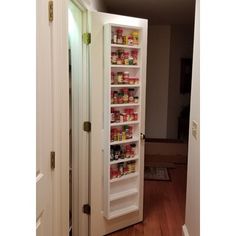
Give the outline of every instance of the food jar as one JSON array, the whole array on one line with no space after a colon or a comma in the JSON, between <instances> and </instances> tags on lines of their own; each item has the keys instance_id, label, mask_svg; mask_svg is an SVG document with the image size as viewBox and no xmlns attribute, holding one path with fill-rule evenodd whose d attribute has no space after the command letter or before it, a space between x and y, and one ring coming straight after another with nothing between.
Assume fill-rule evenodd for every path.
<instances>
[{"instance_id":1,"label":"food jar","mask_svg":"<svg viewBox=\"0 0 236 236\"><path fill-rule=\"evenodd\" d=\"M125 65L129 65L129 52L125 51L124 54L124 63Z\"/></svg>"},{"instance_id":2,"label":"food jar","mask_svg":"<svg viewBox=\"0 0 236 236\"><path fill-rule=\"evenodd\" d=\"M115 73L113 72L111 72L111 84L115 84Z\"/></svg>"},{"instance_id":3,"label":"food jar","mask_svg":"<svg viewBox=\"0 0 236 236\"><path fill-rule=\"evenodd\" d=\"M138 103L139 101L139 97L135 96L137 97L134 97L134 103Z\"/></svg>"},{"instance_id":4,"label":"food jar","mask_svg":"<svg viewBox=\"0 0 236 236\"><path fill-rule=\"evenodd\" d=\"M138 119L138 112L134 112L133 114L134 116L134 120L137 121Z\"/></svg>"},{"instance_id":5,"label":"food jar","mask_svg":"<svg viewBox=\"0 0 236 236\"><path fill-rule=\"evenodd\" d=\"M123 34L122 36L123 32L123 29L121 28L119 28L116 30L117 34L117 43L119 44L123 44Z\"/></svg>"},{"instance_id":6,"label":"food jar","mask_svg":"<svg viewBox=\"0 0 236 236\"><path fill-rule=\"evenodd\" d=\"M117 104L118 102L118 95L117 91L114 91L113 93L112 104Z\"/></svg>"},{"instance_id":7,"label":"food jar","mask_svg":"<svg viewBox=\"0 0 236 236\"><path fill-rule=\"evenodd\" d=\"M139 84L139 80L136 76L134 79L134 84Z\"/></svg>"},{"instance_id":8,"label":"food jar","mask_svg":"<svg viewBox=\"0 0 236 236\"><path fill-rule=\"evenodd\" d=\"M123 84L123 72L118 72L117 75L117 80L118 84Z\"/></svg>"},{"instance_id":9,"label":"food jar","mask_svg":"<svg viewBox=\"0 0 236 236\"><path fill-rule=\"evenodd\" d=\"M134 45L138 45L139 43L139 33L137 31L133 31L135 32L132 32L133 39L133 43Z\"/></svg>"},{"instance_id":10,"label":"food jar","mask_svg":"<svg viewBox=\"0 0 236 236\"><path fill-rule=\"evenodd\" d=\"M133 77L129 77L129 84L132 85L135 83L134 80L134 78Z\"/></svg>"},{"instance_id":11,"label":"food jar","mask_svg":"<svg viewBox=\"0 0 236 236\"><path fill-rule=\"evenodd\" d=\"M128 45L131 46L133 45L133 36L129 35L131 36L128 36Z\"/></svg>"},{"instance_id":12,"label":"food jar","mask_svg":"<svg viewBox=\"0 0 236 236\"><path fill-rule=\"evenodd\" d=\"M129 82L129 72L125 71L127 72L124 72L123 77L123 82L124 84L128 84Z\"/></svg>"},{"instance_id":13,"label":"food jar","mask_svg":"<svg viewBox=\"0 0 236 236\"><path fill-rule=\"evenodd\" d=\"M113 107L111 110L111 123L114 123L115 121L115 113Z\"/></svg>"},{"instance_id":14,"label":"food jar","mask_svg":"<svg viewBox=\"0 0 236 236\"><path fill-rule=\"evenodd\" d=\"M117 64L117 53L116 52L112 52L111 55L111 63L113 64Z\"/></svg>"},{"instance_id":15,"label":"food jar","mask_svg":"<svg viewBox=\"0 0 236 236\"><path fill-rule=\"evenodd\" d=\"M138 63L138 51L137 50L133 50L132 52L131 50L131 54L133 58L133 65L137 65Z\"/></svg>"},{"instance_id":16,"label":"food jar","mask_svg":"<svg viewBox=\"0 0 236 236\"><path fill-rule=\"evenodd\" d=\"M130 55L128 61L129 59L129 65L133 65L133 57L134 56Z\"/></svg>"},{"instance_id":17,"label":"food jar","mask_svg":"<svg viewBox=\"0 0 236 236\"><path fill-rule=\"evenodd\" d=\"M131 147L131 152L130 150L131 156L132 157L136 156L135 155L136 148L136 144L132 144L130 145Z\"/></svg>"},{"instance_id":18,"label":"food jar","mask_svg":"<svg viewBox=\"0 0 236 236\"><path fill-rule=\"evenodd\" d=\"M124 88L123 91L123 103L128 103L129 101L128 89L126 88Z\"/></svg>"},{"instance_id":19,"label":"food jar","mask_svg":"<svg viewBox=\"0 0 236 236\"><path fill-rule=\"evenodd\" d=\"M115 32L113 30L112 33L112 42L113 44L117 44L117 36Z\"/></svg>"},{"instance_id":20,"label":"food jar","mask_svg":"<svg viewBox=\"0 0 236 236\"><path fill-rule=\"evenodd\" d=\"M114 114L116 124L117 123L121 122L120 121L120 112L119 111L115 111Z\"/></svg>"},{"instance_id":21,"label":"food jar","mask_svg":"<svg viewBox=\"0 0 236 236\"><path fill-rule=\"evenodd\" d=\"M134 89L129 89L129 103L133 103L134 101Z\"/></svg>"},{"instance_id":22,"label":"food jar","mask_svg":"<svg viewBox=\"0 0 236 236\"><path fill-rule=\"evenodd\" d=\"M118 104L123 104L123 93L118 93Z\"/></svg>"}]
</instances>

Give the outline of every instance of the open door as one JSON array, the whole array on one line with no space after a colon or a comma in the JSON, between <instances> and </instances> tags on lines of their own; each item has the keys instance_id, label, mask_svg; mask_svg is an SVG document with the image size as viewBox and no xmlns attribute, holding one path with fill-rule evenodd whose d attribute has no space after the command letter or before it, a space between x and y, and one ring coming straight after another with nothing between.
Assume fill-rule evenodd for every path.
<instances>
[{"instance_id":1,"label":"open door","mask_svg":"<svg viewBox=\"0 0 236 236\"><path fill-rule=\"evenodd\" d=\"M90 92L91 96L90 105L90 109L92 127L91 131L90 160L90 201L91 205L90 232L90 236L101 236L139 222L143 221L143 195L144 143L145 121L145 98L146 76L147 32L147 20L143 19L96 12L90 12L89 17L89 23L91 35L90 54Z\"/></svg>"}]
</instances>

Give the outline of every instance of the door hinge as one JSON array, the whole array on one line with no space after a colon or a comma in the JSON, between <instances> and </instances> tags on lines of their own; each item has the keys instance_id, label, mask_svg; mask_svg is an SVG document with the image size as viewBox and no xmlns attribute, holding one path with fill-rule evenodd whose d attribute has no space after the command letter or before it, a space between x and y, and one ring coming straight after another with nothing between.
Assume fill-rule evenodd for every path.
<instances>
[{"instance_id":1,"label":"door hinge","mask_svg":"<svg viewBox=\"0 0 236 236\"><path fill-rule=\"evenodd\" d=\"M91 208L89 204L84 204L83 207L83 213L90 215L91 211Z\"/></svg>"},{"instance_id":2,"label":"door hinge","mask_svg":"<svg viewBox=\"0 0 236 236\"><path fill-rule=\"evenodd\" d=\"M89 45L91 42L91 33L83 33L83 37L82 35L83 39L83 43L86 43L84 44Z\"/></svg>"},{"instance_id":3,"label":"door hinge","mask_svg":"<svg viewBox=\"0 0 236 236\"><path fill-rule=\"evenodd\" d=\"M91 130L91 122L87 121L85 121L83 125L83 130L87 132L90 132Z\"/></svg>"},{"instance_id":4,"label":"door hinge","mask_svg":"<svg viewBox=\"0 0 236 236\"><path fill-rule=\"evenodd\" d=\"M53 1L51 0L48 2L48 14L49 22L52 22L54 17L53 10Z\"/></svg>"},{"instance_id":5,"label":"door hinge","mask_svg":"<svg viewBox=\"0 0 236 236\"><path fill-rule=\"evenodd\" d=\"M51 162L51 169L54 170L55 168L55 152L53 151L52 150L50 154Z\"/></svg>"}]
</instances>

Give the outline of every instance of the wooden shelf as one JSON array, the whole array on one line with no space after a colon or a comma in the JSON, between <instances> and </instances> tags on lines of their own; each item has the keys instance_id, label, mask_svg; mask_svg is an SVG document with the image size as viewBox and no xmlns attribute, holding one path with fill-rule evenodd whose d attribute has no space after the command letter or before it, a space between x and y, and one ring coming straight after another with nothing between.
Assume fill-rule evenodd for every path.
<instances>
[{"instance_id":1,"label":"wooden shelf","mask_svg":"<svg viewBox=\"0 0 236 236\"><path fill-rule=\"evenodd\" d=\"M112 68L140 68L140 66L138 65L111 65Z\"/></svg>"},{"instance_id":2,"label":"wooden shelf","mask_svg":"<svg viewBox=\"0 0 236 236\"><path fill-rule=\"evenodd\" d=\"M138 124L141 122L139 121L129 121L127 122L113 123L110 124L111 127L117 126L128 125L133 125Z\"/></svg>"},{"instance_id":3,"label":"wooden shelf","mask_svg":"<svg viewBox=\"0 0 236 236\"><path fill-rule=\"evenodd\" d=\"M134 46L119 44L111 44L111 47L115 48L113 47L118 48L116 47L121 48L134 49L138 49L142 48L138 45L132 45Z\"/></svg>"},{"instance_id":4,"label":"wooden shelf","mask_svg":"<svg viewBox=\"0 0 236 236\"><path fill-rule=\"evenodd\" d=\"M124 162L133 161L140 159L139 158L137 155L136 157L130 158L119 159L114 161L110 161L110 165Z\"/></svg>"},{"instance_id":5,"label":"wooden shelf","mask_svg":"<svg viewBox=\"0 0 236 236\"><path fill-rule=\"evenodd\" d=\"M124 180L131 178L137 177L139 175L138 172L136 172L134 173L128 174L118 178L110 179L110 183L112 183Z\"/></svg>"},{"instance_id":6,"label":"wooden shelf","mask_svg":"<svg viewBox=\"0 0 236 236\"><path fill-rule=\"evenodd\" d=\"M140 106L140 103L124 103L122 104L111 104L111 107L121 107L134 106Z\"/></svg>"},{"instance_id":7,"label":"wooden shelf","mask_svg":"<svg viewBox=\"0 0 236 236\"><path fill-rule=\"evenodd\" d=\"M135 137L135 138L125 140L119 141L110 142L110 145L115 145L129 143L135 142L139 141L139 138Z\"/></svg>"},{"instance_id":8,"label":"wooden shelf","mask_svg":"<svg viewBox=\"0 0 236 236\"><path fill-rule=\"evenodd\" d=\"M137 205L131 205L131 206L118 210L114 211L110 213L109 219L111 219L127 214L138 210L139 209Z\"/></svg>"},{"instance_id":9,"label":"wooden shelf","mask_svg":"<svg viewBox=\"0 0 236 236\"><path fill-rule=\"evenodd\" d=\"M134 189L131 189L121 192L113 194L110 194L110 198L109 199L110 201L114 201L120 199L133 195L137 194L138 193L138 189L136 188L132 188Z\"/></svg>"}]
</instances>

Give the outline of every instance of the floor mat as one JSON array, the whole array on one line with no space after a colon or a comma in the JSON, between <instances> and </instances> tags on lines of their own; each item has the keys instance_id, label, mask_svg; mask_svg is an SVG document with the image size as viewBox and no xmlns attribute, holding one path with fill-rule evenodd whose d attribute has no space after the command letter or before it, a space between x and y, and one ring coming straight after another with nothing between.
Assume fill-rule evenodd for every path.
<instances>
[{"instance_id":1,"label":"floor mat","mask_svg":"<svg viewBox=\"0 0 236 236\"><path fill-rule=\"evenodd\" d=\"M170 181L170 177L168 171L168 169L163 167L159 168L161 167L145 166L144 175L144 179L147 180L157 180L166 181Z\"/></svg>"}]
</instances>

